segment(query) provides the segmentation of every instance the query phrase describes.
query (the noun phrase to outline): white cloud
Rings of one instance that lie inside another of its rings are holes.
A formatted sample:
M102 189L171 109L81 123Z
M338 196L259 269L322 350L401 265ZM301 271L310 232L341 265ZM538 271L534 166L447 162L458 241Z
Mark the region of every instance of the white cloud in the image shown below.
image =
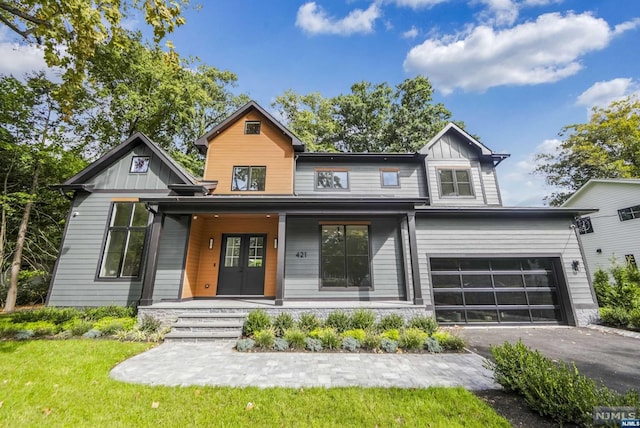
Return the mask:
M26 73L29 73L44 70L49 78L54 79L58 73L57 70L48 68L44 60L44 55L42 50L34 46L21 44L11 41L7 34L7 30L0 30L0 58L3 58L0 62L0 74L12 75L20 80Z
M512 25L518 17L519 11L518 5L513 0L477 0L481 3L487 6L487 10L482 13L480 18L483 22L501 26L504 25Z
M443 3L450 0L390 0L390 2L394 3L398 6L403 7L408 7L414 9L414 10L424 8L430 8L438 4Z
M431 38L410 50L403 64L406 71L427 74L436 87L445 95L458 88L468 91L483 91L492 87L504 85L527 85L554 82L575 74L582 68L579 58L587 53L605 48L617 33L609 27L607 22L588 13L562 15L558 13L542 14L535 21L523 23L512 28L498 31L486 25L477 26L459 35L446 35L440 38Z
M306 32L312 34L327 34L348 35L356 33L372 33L375 21L382 15L377 3L372 3L366 10L358 9L353 10L344 18L338 19L328 16L325 11L314 2L307 2L298 9L296 21L296 25Z
M525 0L520 4L523 6L527 6L531 7L538 6L545 6L551 4L560 3L564 0Z
M410 29L402 33L402 37L408 39L413 39L418 35L418 31L416 27L414 26L413 25Z
M634 29L640 26L640 18L635 18L631 20L624 22L615 26L614 30L614 34L618 35L626 31Z
M607 81L601 81L594 84L577 97L576 104L589 108L596 106L602 107L606 106L613 101L620 99L633 93L639 90L640 85L631 78L617 78Z

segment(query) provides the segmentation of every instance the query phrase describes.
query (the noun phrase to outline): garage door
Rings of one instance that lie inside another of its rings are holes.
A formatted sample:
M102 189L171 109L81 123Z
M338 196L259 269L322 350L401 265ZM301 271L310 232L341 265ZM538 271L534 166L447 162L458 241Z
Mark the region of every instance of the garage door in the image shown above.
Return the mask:
M558 275L556 271L559 267L559 259L553 258L431 258L430 263L435 309L438 322L444 323L566 323L560 303Z

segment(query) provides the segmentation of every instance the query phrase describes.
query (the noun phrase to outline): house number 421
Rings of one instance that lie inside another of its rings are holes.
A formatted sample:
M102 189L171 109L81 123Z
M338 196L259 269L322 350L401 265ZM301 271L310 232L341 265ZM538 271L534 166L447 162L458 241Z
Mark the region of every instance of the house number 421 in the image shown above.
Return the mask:
M296 257L299 258L306 258L307 256L307 252L305 251L299 251L296 253Z

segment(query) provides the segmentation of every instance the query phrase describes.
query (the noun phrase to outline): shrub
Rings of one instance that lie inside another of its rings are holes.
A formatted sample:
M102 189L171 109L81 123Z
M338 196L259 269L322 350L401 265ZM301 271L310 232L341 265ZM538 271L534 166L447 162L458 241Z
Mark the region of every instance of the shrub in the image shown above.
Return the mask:
M93 328L101 332L102 335L112 335L119 331L123 330L128 331L133 329L135 325L136 321L134 318L123 318L105 317L94 323Z
M308 337L306 338L305 339L305 345L306 349L313 352L318 352L323 350L322 345L321 340Z
M404 330L400 336L399 346L404 349L413 350L419 350L424 348L424 343L428 336L425 332L420 329L416 328L409 328Z
M21 329L19 325L9 324L7 325L0 326L0 338L11 338L15 336Z
M77 317L82 313L75 308L58 308L50 307L34 310L18 311L11 315L12 322L17 323L45 321L49 321L55 324L60 325Z
M430 336L437 330L438 326L437 322L433 317L421 316L414 316L408 323L408 327L412 328L416 328L421 330L426 333Z
M593 284L598 304L601 307L609 306L611 295L611 288L609 284L609 277L607 273L603 270L599 268L594 274Z
M506 389L521 394L529 406L541 414L549 416L561 425L568 423L589 427L593 423L592 414L594 406L640 406L640 396L634 390L622 395L603 386L599 388L593 380L579 374L574 364L570 365L564 362L555 363L537 351L531 351L520 341L513 345L505 342L504 345L491 347L495 362L493 366L495 380Z
M57 325L50 321L36 321L22 324L22 329L29 330L33 331L34 336L38 337L47 336L53 336L61 330L61 326Z
M438 353L442 352L442 348L438 340L434 337L427 337L424 343L424 347L428 352L433 353Z
M140 325L138 326L138 330L150 334L156 333L160 330L161 326L161 321L158 319L148 314L145 314L140 321Z
M630 312L629 313L629 324L631 328L636 330L640 330L640 307L639 309L635 309Z
M381 337L389 339L397 342L398 341L400 340L400 332L396 329L391 329L385 331L381 333Z
M289 342L285 339L278 337L276 338L275 339L274 344L273 346L276 351L285 351L289 349Z
M397 314L393 313L383 317L378 323L377 326L378 331L383 331L391 329L401 330L404 326L404 318Z
M323 348L330 349L336 349L340 347L341 343L341 339L339 334L332 328L323 328L318 330L317 337L322 343Z
M105 307L90 308L86 309L81 315L81 318L90 321L97 321L107 317L114 318L130 318L136 316L136 310L134 307L112 306L103 306Z
M385 352L389 353L393 353L397 352L398 346L398 342L396 341L385 338L382 338L380 342L380 346Z
M366 334L367 334L365 330L361 329L352 329L343 332L342 335L344 338L349 337L356 339L361 343L364 341Z
M288 341L290 346L295 349L303 349L305 346L306 333L298 328L292 328L284 331L284 339Z
M288 329L292 328L294 324L293 318L291 314L287 312L283 312L278 314L273 321L273 326L275 330L276 335L280 337L284 336L284 332Z
M243 329L243 333L245 336L249 336L253 335L257 331L269 329L271 326L271 320L268 314L264 310L258 309L249 313L244 323Z
M14 338L17 340L26 340L30 339L34 336L34 332L31 330L20 330L15 334Z
M365 330L373 328L375 321L375 314L371 310L363 309L357 309L353 311L350 317L350 324L351 328L356 329L363 329Z
M370 330L371 331L367 331L364 340L361 342L363 346L367 349L372 350L379 349L381 344L381 336L379 335L374 331Z
M345 337L342 341L342 349L344 349L350 352L356 352L360 347L360 341L352 337Z
M255 342L253 339L247 338L242 338L244 339L239 339L236 344L236 349L240 352L246 352L254 348L255 346Z
M622 265L614 263L609 271L614 282L610 282L608 273L601 270L595 271L593 283L598 303L602 307L624 308L628 311L636 308L640 308L640 273L637 268L631 265Z
M268 349L273 347L275 340L275 334L273 329L263 329L265 330L254 331L253 338L256 345L262 348Z
M95 329L91 329L82 335L82 337L92 339L100 337L102 335L100 331Z
M72 336L81 336L92 328L92 323L79 319L74 319L67 322L63 324L63 328L71 333Z
M437 339L440 345L444 350L457 352L461 351L465 348L466 344L463 338L445 331L436 331L431 337Z
M348 315L343 311L337 310L333 310L328 316L325 322L325 326L335 329L339 334L350 328L350 320Z
M601 322L606 325L614 327L626 327L630 321L630 317L628 312L623 308L616 308L607 307L603 308L600 308L600 312Z
M298 327L305 332L309 332L320 327L321 324L315 314L311 313L302 313L298 321Z

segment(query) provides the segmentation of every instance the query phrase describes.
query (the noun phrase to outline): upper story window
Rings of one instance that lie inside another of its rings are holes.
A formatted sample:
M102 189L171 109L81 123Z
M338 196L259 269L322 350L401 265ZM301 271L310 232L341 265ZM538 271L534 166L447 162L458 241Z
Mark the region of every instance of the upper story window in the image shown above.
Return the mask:
M640 218L640 205L636 205L638 206L635 206L618 210L618 214L620 219L620 221L624 221L629 220Z
M150 158L149 156L133 156L130 168L130 173L147 173L149 168Z
M583 217L576 220L576 225L580 234L584 234L593 233L594 231L592 223L590 217Z
M150 216L143 203L125 202L118 202L113 204L109 226L103 252L99 273L99 278L126 278L139 277L141 272L142 259L147 227Z
M233 168L232 185L231 191L265 191L266 171L266 166L236 166Z
M317 170L316 173L316 189L342 189L344 190L349 189L349 176L347 170Z
M399 170L384 169L380 169L381 179L381 183L382 187L400 187L399 174Z
M438 172L440 184L440 188L441 196L473 196L473 193L470 176L470 170L466 169L439 169Z
M261 122L259 121L245 121L245 134L254 134L252 135L260 134L261 128Z

